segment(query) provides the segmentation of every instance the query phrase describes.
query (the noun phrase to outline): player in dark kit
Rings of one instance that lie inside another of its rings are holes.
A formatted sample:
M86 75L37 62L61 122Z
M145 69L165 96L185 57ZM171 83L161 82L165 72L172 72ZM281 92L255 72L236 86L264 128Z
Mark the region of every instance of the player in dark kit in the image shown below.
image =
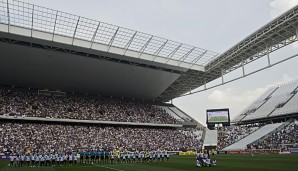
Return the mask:
M109 159L109 153L107 149L105 152L105 163L108 163Z
M90 164L90 158L89 160L90 155L89 151L86 151L85 153L86 163Z
M95 162L95 154L94 150L92 150L91 155L91 163L94 164Z
M99 164L99 151L96 151L95 156L95 162L98 162Z
M100 163L104 163L104 151L102 149L100 155L101 156L100 161Z
M82 151L78 154L80 154L80 164L82 164L84 159L84 152Z

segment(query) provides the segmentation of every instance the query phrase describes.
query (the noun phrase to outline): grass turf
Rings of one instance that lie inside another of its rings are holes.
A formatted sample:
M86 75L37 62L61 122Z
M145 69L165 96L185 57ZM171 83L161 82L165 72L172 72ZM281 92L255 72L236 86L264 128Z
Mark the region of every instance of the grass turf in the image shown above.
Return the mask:
M228 122L228 117L224 116L213 116L215 117L211 117L208 121L209 122Z
M120 164L84 165L69 166L45 167L25 167L17 168L8 166L9 160L0 160L0 170L3 171L79 171L84 170L93 171L97 170L104 171L161 171L179 171L188 170L186 171L200 170L233 171L233 170L248 171L270 171L274 170L283 171L291 171L298 170L298 155L293 154L289 155L279 155L275 154L269 155L264 154L262 155L256 155L252 156L248 155L226 155L216 155L217 165L216 167L203 168L199 168L195 167L195 156L172 156L168 162L150 162L142 163L124 164Z

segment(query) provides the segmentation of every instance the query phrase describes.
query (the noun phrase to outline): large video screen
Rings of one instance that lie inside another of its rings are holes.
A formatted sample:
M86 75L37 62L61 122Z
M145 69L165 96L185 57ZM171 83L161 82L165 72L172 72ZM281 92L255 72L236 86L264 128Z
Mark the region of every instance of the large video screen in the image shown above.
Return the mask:
M207 124L210 123L228 123L230 122L229 109L227 108L225 109L213 109L207 110Z

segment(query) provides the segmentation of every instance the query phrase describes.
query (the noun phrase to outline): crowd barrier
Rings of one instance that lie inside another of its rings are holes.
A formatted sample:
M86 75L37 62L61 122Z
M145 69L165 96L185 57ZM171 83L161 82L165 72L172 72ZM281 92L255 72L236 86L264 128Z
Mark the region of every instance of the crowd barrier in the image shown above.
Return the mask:
M220 151L217 151L217 154L279 154L280 150L278 149L257 149L253 150L232 150L222 151L224 150ZM296 149L297 154L298 153L298 149ZM293 152L290 153L294 153L294 149Z
M5 159L9 159L11 155L0 154L0 160Z
M196 152L192 151L189 151L185 152L179 152L179 155L196 155Z
M297 155L298 151L298 148L291 148L289 149L290 153L296 153Z

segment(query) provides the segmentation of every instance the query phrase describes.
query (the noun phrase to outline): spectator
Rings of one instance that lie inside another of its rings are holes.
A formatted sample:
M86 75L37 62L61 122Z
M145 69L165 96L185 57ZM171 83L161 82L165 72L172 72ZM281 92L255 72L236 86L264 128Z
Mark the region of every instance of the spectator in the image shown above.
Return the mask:
M45 117L65 119L94 120L107 121L130 122L152 123L167 124L180 124L177 120L166 112L166 111L152 105L146 103L133 101L113 99L111 98L102 98L91 96L77 96L73 95L62 97L64 96L60 96L38 95L38 93L33 91L22 91L0 90L0 115L24 115L28 117Z
M259 140L258 141L248 145L248 148L263 149L280 149L284 147L282 146L287 146L292 145L298 143L298 125L294 122L291 123L280 130L276 132L271 133L264 137Z
M220 127L218 130L218 149L222 149L234 143L247 136L258 129L259 127L260 126L252 125L230 125L232 126Z
M130 150L165 150L174 151L182 149L193 150L199 146L200 142L198 139L191 134L186 134L176 129L143 128L119 127L106 127L94 125L90 126L84 125L45 124L29 123L16 123L1 121L0 130L0 153L7 151L19 152L28 150L37 152L40 151L46 152L51 151L56 151L68 149L71 151L78 151L81 149L100 149L108 147L114 149L118 148Z

